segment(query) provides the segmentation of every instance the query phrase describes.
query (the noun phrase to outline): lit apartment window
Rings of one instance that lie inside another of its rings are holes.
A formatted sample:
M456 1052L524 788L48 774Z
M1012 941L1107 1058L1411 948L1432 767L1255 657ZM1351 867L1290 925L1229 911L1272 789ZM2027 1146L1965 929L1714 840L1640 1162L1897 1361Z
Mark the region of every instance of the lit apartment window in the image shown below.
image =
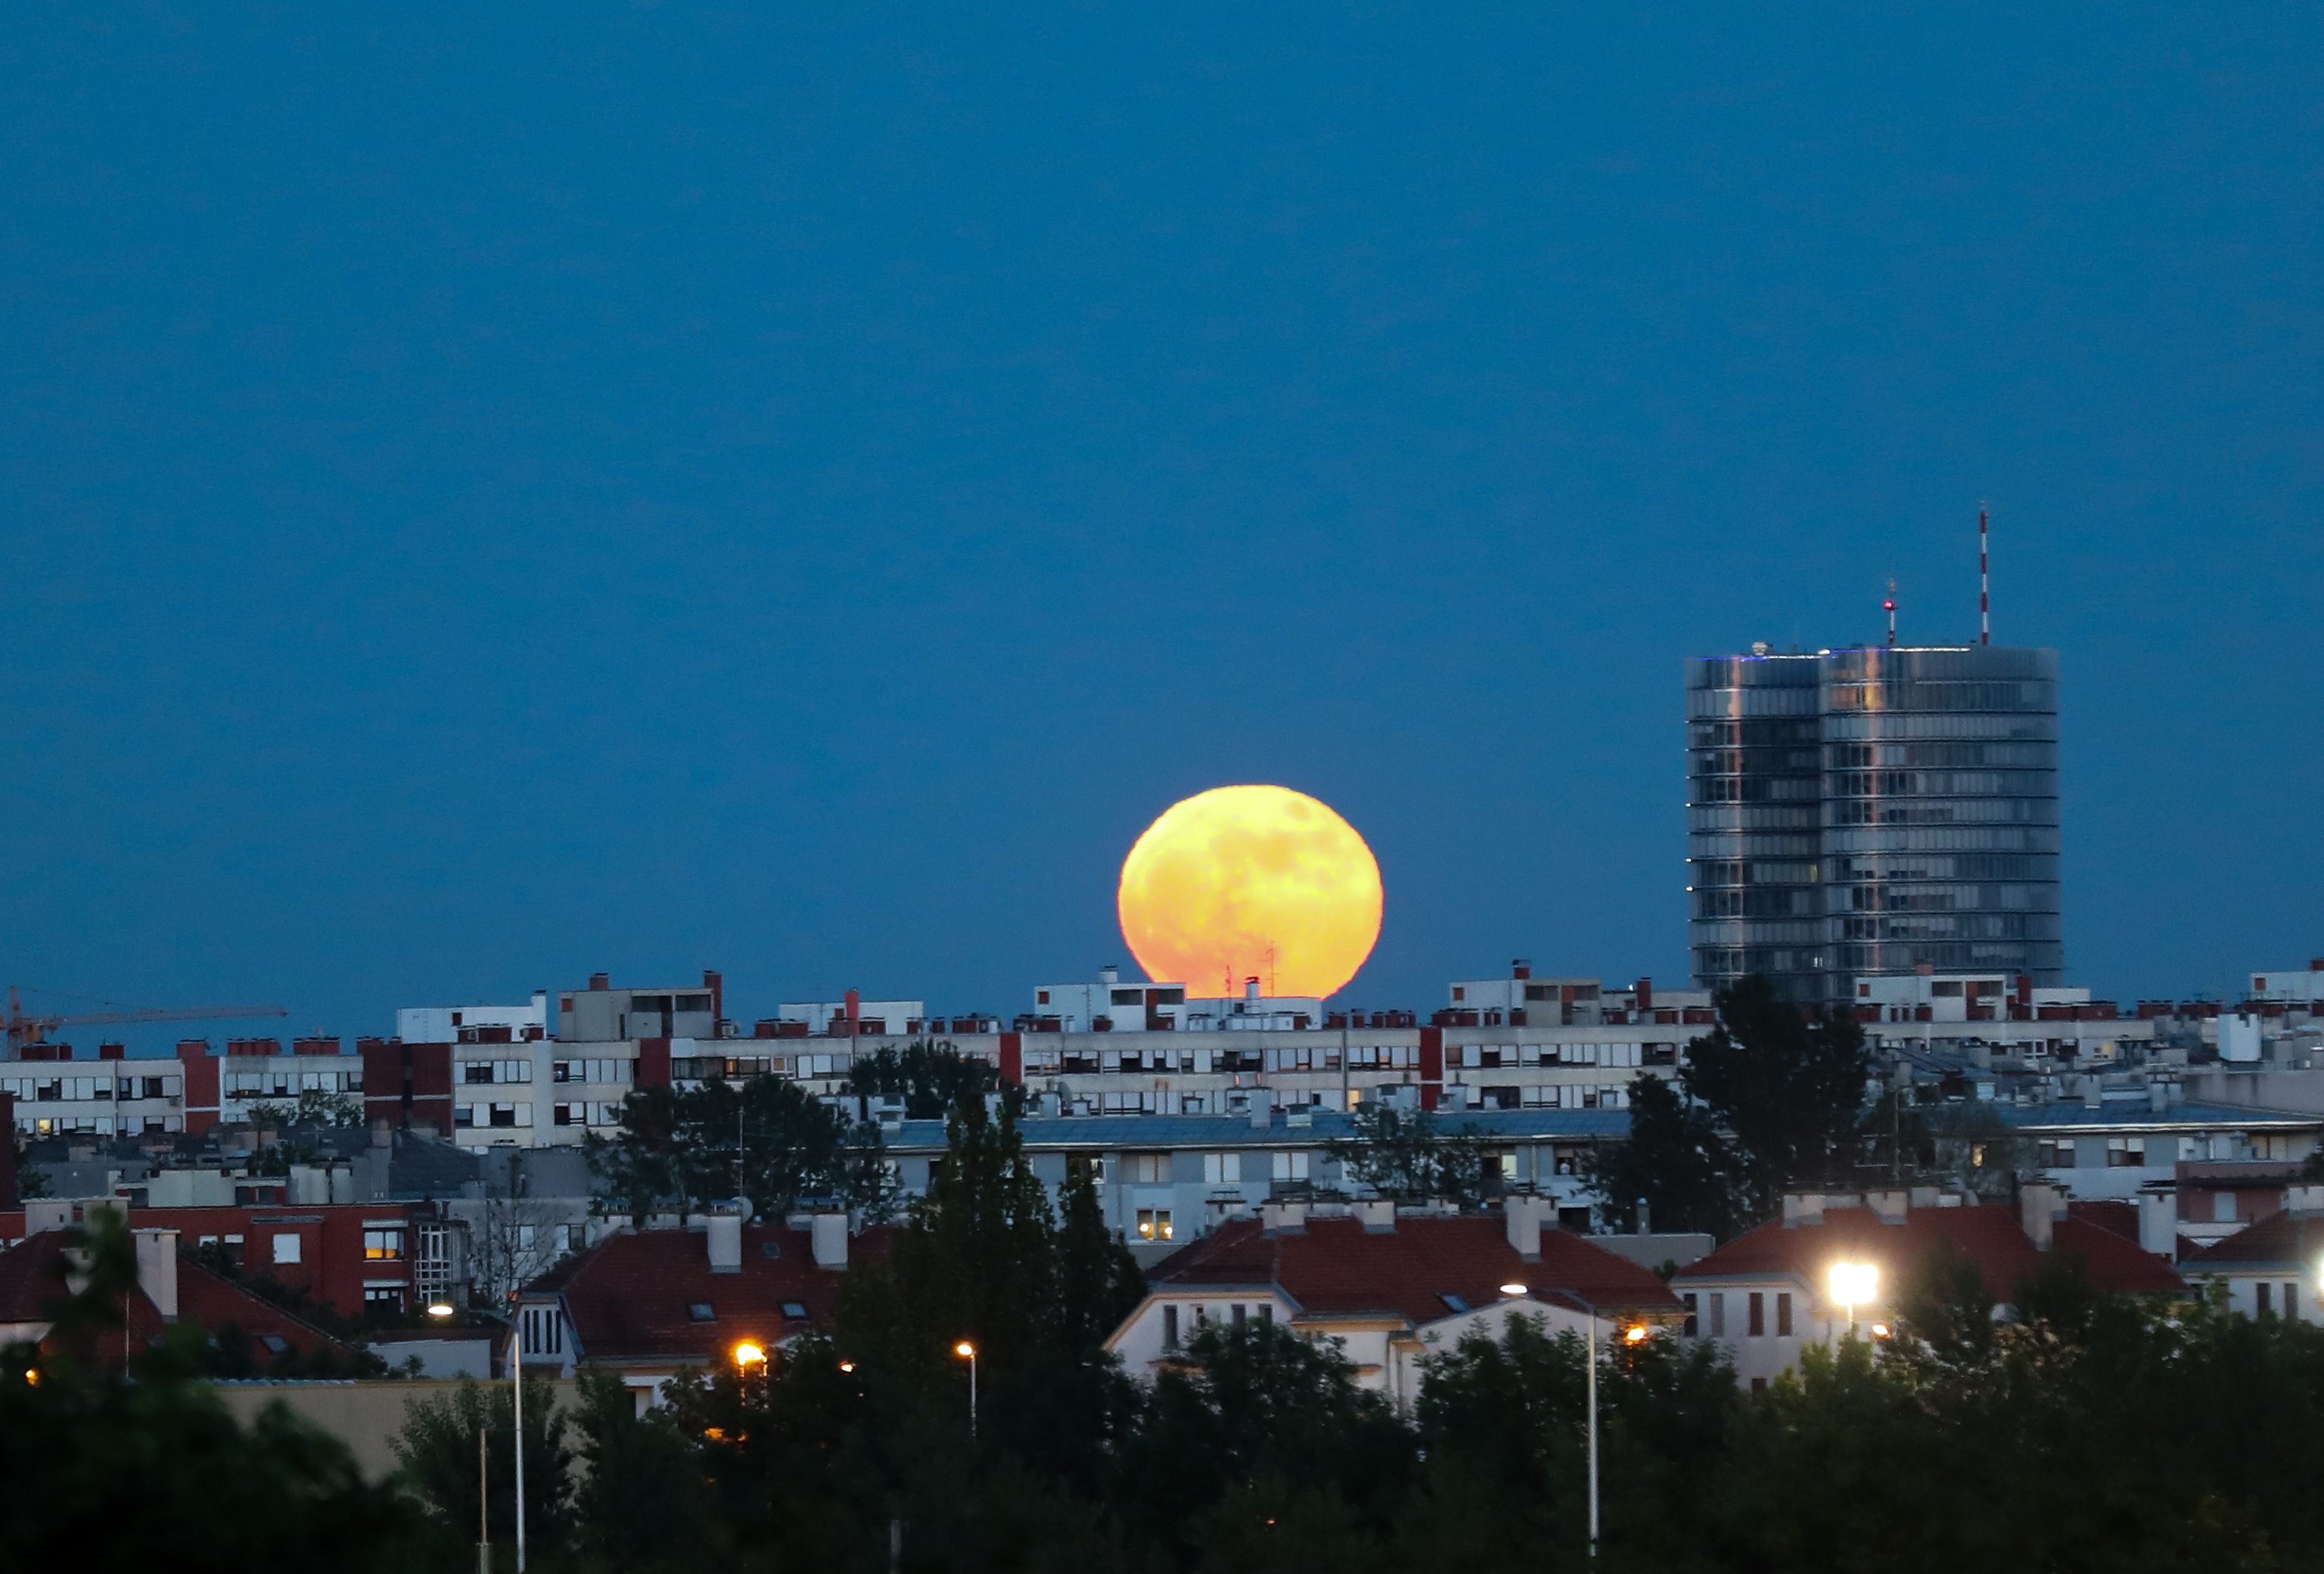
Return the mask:
M401 1260L404 1255L404 1231L399 1228L365 1229L364 1233L364 1258L370 1261L386 1261Z
M1153 1241L1167 1241L1173 1238L1172 1213L1170 1210L1141 1209L1137 1210L1136 1222L1137 1234L1141 1240Z

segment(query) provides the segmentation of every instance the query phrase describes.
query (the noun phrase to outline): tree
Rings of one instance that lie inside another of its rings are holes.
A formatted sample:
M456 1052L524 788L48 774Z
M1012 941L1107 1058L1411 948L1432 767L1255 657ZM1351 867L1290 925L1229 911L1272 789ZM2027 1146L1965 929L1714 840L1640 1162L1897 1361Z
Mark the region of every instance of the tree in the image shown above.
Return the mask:
M1719 991L1715 1000L1720 1020L1711 1032L1692 1041L1679 1079L1683 1094L1702 1105L1720 1126L1732 1133L1743 1174L1743 1193L1751 1217L1766 1217L1788 1186L1833 1179L1853 1171L1871 1063L1860 1026L1844 1011L1806 1009L1781 997L1764 975L1753 974Z
M714 1542L713 1504L706 1488L696 1440L680 1425L678 1413L668 1405L640 1409L633 1391L611 1373L592 1370L581 1373L575 1422L582 1439L578 1452L589 1467L572 1490L572 1514L576 1539L584 1559L620 1570L696 1569L706 1565Z
M595 1205L604 1213L628 1215L639 1225L670 1205L683 1212L706 1212L713 1201L743 1195L761 1219L779 1218L804 1201L828 1201L882 1220L894 1206L895 1186L877 1125L850 1121L843 1113L812 1098L788 1079L761 1074L737 1086L718 1079L689 1091L663 1087L634 1091L623 1100L620 1134L612 1139L588 1137L591 1165L601 1184Z
M161 1547L173 1568L189 1570L318 1568L361 1571L410 1569L421 1549L420 1526L391 1490L364 1485L345 1445L272 1405L247 1427L237 1424L211 1387L197 1382L204 1335L189 1323L171 1328L158 1348L140 1350L127 1376L93 1358L122 1350L124 1306L136 1282L135 1247L119 1214L97 1210L90 1226L72 1238L84 1284L76 1293L60 1279L46 1313L52 1325L41 1345L17 1344L0 1353L0 1477L9 1484L5 1563L30 1569L130 1567L151 1562Z
M515 1483L515 1403L508 1384L495 1383L488 1388L466 1379L455 1391L407 1402L405 1424L392 1441L405 1485L417 1494L451 1542L472 1541L479 1522L478 1435L484 1434L486 1492L495 1539L512 1536ZM567 1424L550 1384L536 1379L528 1381L524 1409L525 1498L528 1540L545 1549L560 1549L568 1542L572 1453L564 1441Z
M1060 1221L1056 1239L1056 1336L1061 1346L1078 1350L1095 1350L1143 1300L1147 1289L1143 1274L1119 1233L1106 1227L1093 1164L1070 1159L1060 1199Z
M1056 1321L1057 1255L1053 1217L1045 1186L1032 1170L1011 1109L1004 1100L994 1112L982 1099L966 1099L956 1105L947 1124L947 1153L934 1165L927 1192L910 1204L907 1223L892 1240L890 1265L904 1348L895 1354L906 1362L950 1369L952 1346L964 1339L974 1342L991 1368L1007 1368L1050 1335Z
M1385 1104L1366 1105L1351 1119L1352 1136L1326 1142L1323 1150L1360 1183L1381 1195L1402 1202L1449 1199L1467 1205L1480 1201L1497 1177L1488 1176L1488 1157L1483 1138L1469 1128L1446 1132L1431 1111L1398 1109Z
M1003 1090L998 1069L982 1057L962 1054L950 1042L936 1043L919 1038L900 1052L886 1048L857 1059L849 1075L849 1093L859 1100L858 1117L869 1117L864 1102L872 1098L903 1098L908 1119L943 1118L964 1100Z
M1710 1111L1665 1078L1642 1072L1629 1085L1630 1136L1591 1156L1585 1170L1586 1183L1610 1215L1637 1229L1637 1203L1645 1201L1655 1226L1665 1230L1706 1232L1725 1239L1749 1222L1744 1164L1739 1155L1722 1137Z
M362 1100L348 1094L317 1089L302 1090L295 1100L262 1102L249 1106L248 1118L254 1126L270 1126L285 1129L296 1128L343 1128L361 1126L364 1121Z

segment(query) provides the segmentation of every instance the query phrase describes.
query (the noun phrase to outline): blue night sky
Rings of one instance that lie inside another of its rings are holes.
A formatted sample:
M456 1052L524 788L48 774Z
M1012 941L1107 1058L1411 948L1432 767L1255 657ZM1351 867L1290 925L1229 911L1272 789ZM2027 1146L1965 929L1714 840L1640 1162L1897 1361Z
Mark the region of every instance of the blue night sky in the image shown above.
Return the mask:
M2319 239L2324 14L2301 6L611 5L193 6L20 5L0 22L0 591L6 607L0 980L144 1005L279 999L298 1031L392 1032L393 1008L726 971L733 1016L846 989L1003 1012L1124 953L1113 879L1134 836L1176 797L1235 780L1296 786L1347 815L1384 866L1387 924L1351 1002L1421 1006L1522 954L1544 971L1684 977L1682 657L1742 647L1874 640L1892 575L1908 641L1974 632L1976 505L1994 505L1997 639L2062 652L2068 974L2105 995L2189 994L2319 953Z

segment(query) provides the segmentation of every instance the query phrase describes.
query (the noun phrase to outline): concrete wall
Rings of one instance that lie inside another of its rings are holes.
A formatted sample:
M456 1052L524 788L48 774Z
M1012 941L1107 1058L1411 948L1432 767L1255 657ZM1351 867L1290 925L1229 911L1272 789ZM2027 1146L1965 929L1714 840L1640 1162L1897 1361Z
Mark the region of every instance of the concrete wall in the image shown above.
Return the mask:
M241 1423L249 1424L271 1404L281 1403L294 1414L347 1444L364 1479L376 1483L400 1468L392 1442L406 1423L408 1404L458 1390L457 1382L416 1380L337 1382L232 1382L215 1385L230 1411ZM558 1409L568 1410L577 1404L577 1385L570 1380L527 1384L528 1401L540 1388L553 1391Z

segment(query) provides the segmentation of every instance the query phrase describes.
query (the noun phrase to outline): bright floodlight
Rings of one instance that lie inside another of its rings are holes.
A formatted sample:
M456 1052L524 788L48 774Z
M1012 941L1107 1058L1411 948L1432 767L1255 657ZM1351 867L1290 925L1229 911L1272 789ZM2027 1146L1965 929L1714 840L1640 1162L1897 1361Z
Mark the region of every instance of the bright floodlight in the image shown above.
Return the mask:
M1876 1264L1835 1263L1829 1271L1831 1301L1851 1308L1869 1303L1876 1299L1879 1272Z
M756 1343L745 1340L735 1344L733 1353L734 1361L738 1367L745 1367L764 1362L767 1358L765 1350Z
M964 1358L973 1358L977 1352L973 1343L964 1340L955 1345L955 1354Z
M447 1302L438 1300L429 1304L426 1310L429 1316L438 1318L449 1318L456 1314L456 1307Z
M1499 1287L1500 1293L1513 1297L1523 1296L1527 1293L1528 1286L1522 1283L1512 1282L1502 1284Z
M1648 1339L1650 1330L1645 1324L1631 1324L1625 1331L1624 1337L1626 1341L1632 1344L1641 1343Z

